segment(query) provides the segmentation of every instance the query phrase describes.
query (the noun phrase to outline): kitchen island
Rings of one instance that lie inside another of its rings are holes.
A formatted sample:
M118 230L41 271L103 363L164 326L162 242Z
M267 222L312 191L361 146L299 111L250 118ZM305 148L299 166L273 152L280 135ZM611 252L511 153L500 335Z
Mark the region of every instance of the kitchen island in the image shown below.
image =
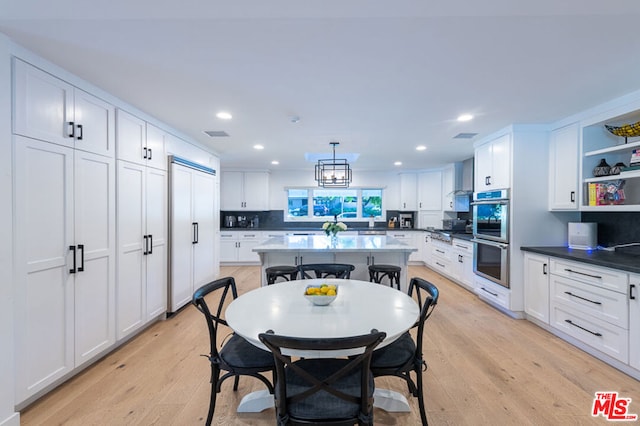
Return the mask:
M417 249L389 236L383 235L352 235L338 236L335 241L325 235L292 235L272 238L252 249L259 254L262 267L262 286L266 285L266 278L265 269L271 266L286 265L294 265L318 263L344 263L354 265L355 269L351 274L352 279L369 281L368 266L372 264L390 264L402 267L400 279L401 290L406 292L408 288L407 269L409 255Z

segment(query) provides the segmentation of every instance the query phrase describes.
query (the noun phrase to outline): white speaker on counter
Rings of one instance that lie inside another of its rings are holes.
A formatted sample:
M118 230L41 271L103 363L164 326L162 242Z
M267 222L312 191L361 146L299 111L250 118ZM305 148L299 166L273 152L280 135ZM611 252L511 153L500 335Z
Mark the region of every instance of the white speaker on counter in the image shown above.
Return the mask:
M568 245L570 249L591 250L595 250L597 246L597 223L591 222L570 222L568 225Z

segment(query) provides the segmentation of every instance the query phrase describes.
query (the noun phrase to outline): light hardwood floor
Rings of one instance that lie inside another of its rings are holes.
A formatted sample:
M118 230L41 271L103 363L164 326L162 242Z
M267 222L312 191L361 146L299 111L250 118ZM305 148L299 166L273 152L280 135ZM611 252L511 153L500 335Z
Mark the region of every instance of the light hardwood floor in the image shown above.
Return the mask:
M425 356L430 368L424 373L427 414L431 425L577 425L606 423L602 417L590 416L595 391L618 391L621 397L632 398L629 412L640 414L640 383L524 320L514 320L488 306L470 293L424 267L410 267L409 276L420 276L435 283L441 291L440 301L425 330ZM22 425L198 425L205 421L209 399L209 365L207 359L199 356L207 352L208 340L204 319L191 305L167 320L156 323L130 342L22 411L21 420ZM214 425L275 425L273 408L257 414L236 414L235 408L244 394L263 387L256 379L241 378L238 392L232 392L232 380L226 382L218 399ZM408 398L414 412L401 414L375 410L375 424L380 425L418 425L419 417L415 398ZM260 271L258 267L223 267L221 273L235 277L241 293L258 286ZM376 382L378 386L407 392L400 380L383 378Z

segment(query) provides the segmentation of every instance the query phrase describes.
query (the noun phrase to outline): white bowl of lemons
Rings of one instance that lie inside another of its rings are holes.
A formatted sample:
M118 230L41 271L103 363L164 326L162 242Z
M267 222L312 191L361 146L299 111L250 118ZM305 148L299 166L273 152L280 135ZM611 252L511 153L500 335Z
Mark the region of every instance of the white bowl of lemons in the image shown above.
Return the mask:
M336 299L338 290L338 286L334 284L323 284L319 285L311 285L306 287L304 295L306 299L310 301L312 304L320 306L325 306L330 304Z

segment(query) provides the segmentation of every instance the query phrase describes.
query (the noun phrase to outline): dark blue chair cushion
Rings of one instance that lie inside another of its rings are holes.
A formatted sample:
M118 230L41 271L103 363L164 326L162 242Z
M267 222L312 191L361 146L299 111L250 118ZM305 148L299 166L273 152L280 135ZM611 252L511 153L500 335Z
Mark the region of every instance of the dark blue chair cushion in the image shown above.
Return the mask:
M288 405L288 412L295 418L309 420L321 418L326 419L336 419L357 417L360 410L360 405L339 398L325 391L321 390L306 398ZM294 363L316 378L323 380L340 369L351 361L347 359L304 359ZM330 386L358 398L360 397L360 368L355 368ZM308 389L312 386L308 381L302 378L290 369L286 375L287 396L292 397L299 393ZM373 397L374 385L373 374L369 373L369 396ZM277 385L276 387L276 398L280 398Z
M371 369L384 368L398 368L403 366L415 356L416 346L414 341L409 332L406 332L398 339L392 343L382 348L378 349L373 352L371 364Z
M219 352L220 356L225 363L231 367L246 368L254 369L263 367L267 370L273 368L274 362L273 355L271 352L263 350L253 345L237 334L233 334L231 338L227 341Z

